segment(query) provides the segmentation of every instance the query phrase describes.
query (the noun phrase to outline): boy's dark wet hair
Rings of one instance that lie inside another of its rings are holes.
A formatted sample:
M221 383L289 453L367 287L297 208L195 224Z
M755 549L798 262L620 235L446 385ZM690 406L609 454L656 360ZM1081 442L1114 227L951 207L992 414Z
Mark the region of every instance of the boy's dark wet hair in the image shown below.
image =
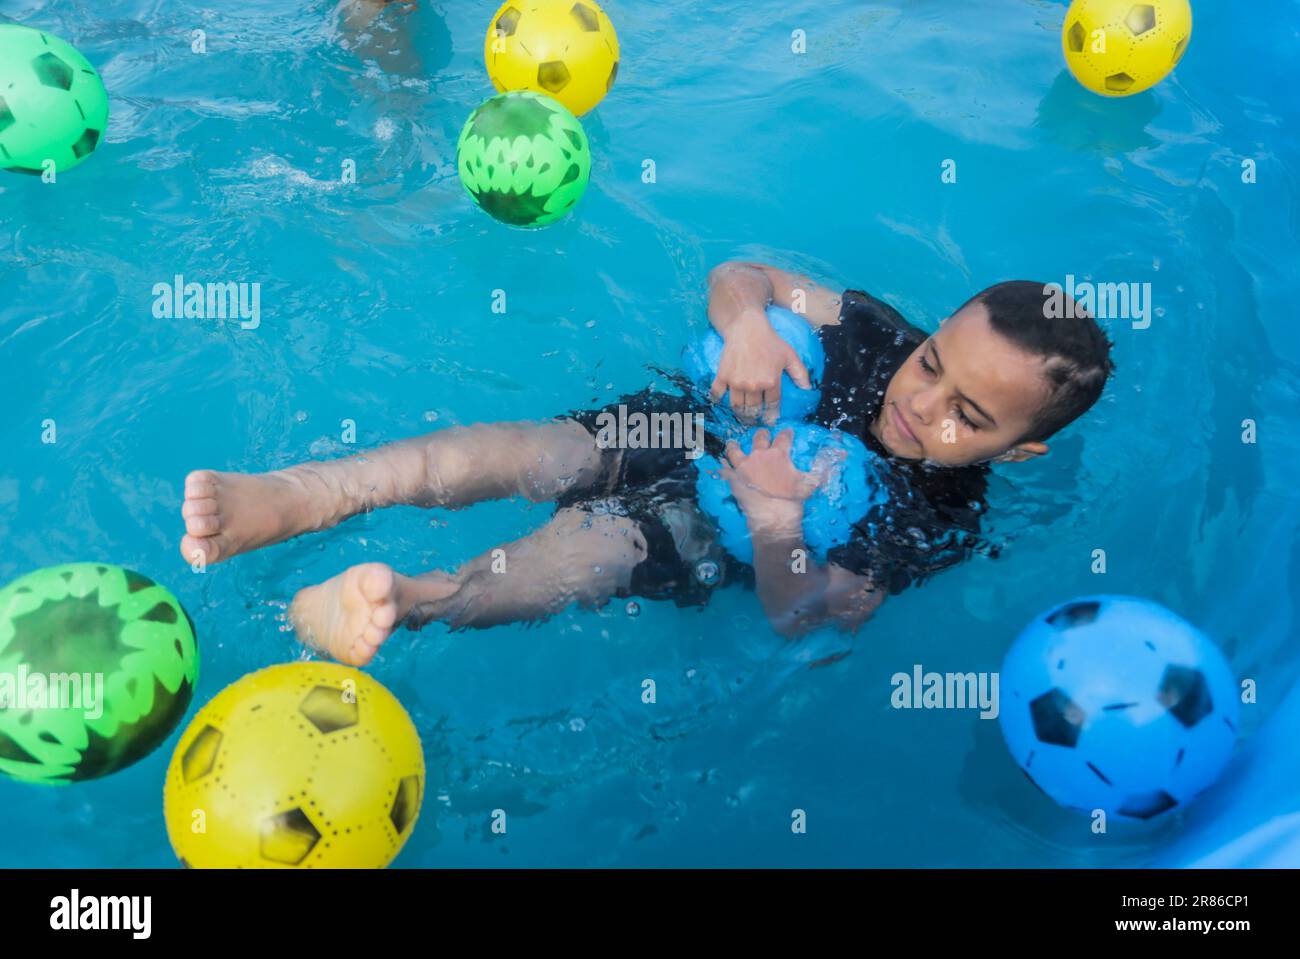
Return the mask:
M1076 302L1073 311L1059 308L1065 292L1051 289L1042 282L1015 280L996 284L978 293L965 304L980 303L987 309L992 329L1026 351L1049 359L1044 371L1051 389L1050 398L1035 416L1028 433L1019 441L1041 441L1048 438L1088 410L1097 400L1114 368L1109 356L1112 344L1094 318ZM1049 308L1055 298L1056 309Z

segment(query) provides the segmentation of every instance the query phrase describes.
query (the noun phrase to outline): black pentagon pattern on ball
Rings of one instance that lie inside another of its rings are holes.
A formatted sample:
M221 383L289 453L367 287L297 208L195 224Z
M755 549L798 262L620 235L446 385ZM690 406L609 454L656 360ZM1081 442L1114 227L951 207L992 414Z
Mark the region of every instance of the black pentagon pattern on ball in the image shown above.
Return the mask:
M359 721L359 707L355 701L349 701L342 688L326 686L317 686L309 692L299 707L300 713L321 732L327 734L356 725Z
M618 72L619 65L618 61L615 61L612 66L606 83L606 94L613 88Z
M516 32L518 24L522 15L520 11L513 7L508 7L497 20L495 28L498 36L512 36Z
M1157 790L1150 793L1139 794L1127 797L1119 809L1119 813L1124 816L1144 820L1149 819L1161 814L1177 805L1177 800L1164 790Z
M539 64L537 74L538 85L552 94L560 92L571 82L571 75L566 65L561 61L548 61Z
M1031 716L1036 735L1040 742L1074 748L1077 744L1087 717L1085 711L1071 700L1065 692L1057 687L1031 701L1030 706Z
M1121 72L1106 77L1105 81L1105 85L1108 90L1119 92L1127 91L1135 81L1133 77L1125 73Z
M1100 601L1089 601L1069 603L1055 610L1047 616L1046 623L1060 629L1069 629L1089 624L1096 620L1100 609Z
M1204 676L1199 670L1183 666L1169 665L1162 676L1157 698L1184 727L1190 728L1214 710L1213 700Z
M1172 59L1172 64L1177 64L1181 58L1186 48L1190 37L1185 37L1176 44Z
M1067 45L1070 52L1077 53L1081 53L1083 49L1085 37L1085 31L1081 23L1077 19L1067 32Z
M189 784L209 774L215 766L223 737L220 731L210 725L205 726L186 749L181 759L181 771L184 782Z
M34 58L32 62L32 69L41 83L46 86L57 88L67 91L71 89L74 72L72 68L57 56L49 51Z
M597 32L599 28L599 16L592 8L581 2L576 2L569 12L585 32Z
M1153 29L1156 24L1156 15L1154 7L1150 4L1135 4L1129 11L1125 19L1125 23L1129 29L1135 36L1139 36Z
M399 837L404 834L414 820L419 808L419 776L407 776L401 781L390 812L390 820Z
M15 119L4 98L0 96L0 132L2 132L15 123Z
M311 853L321 838L320 832L305 813L298 807L285 812L274 815L263 821L260 833L260 854L265 860L288 865L298 865Z

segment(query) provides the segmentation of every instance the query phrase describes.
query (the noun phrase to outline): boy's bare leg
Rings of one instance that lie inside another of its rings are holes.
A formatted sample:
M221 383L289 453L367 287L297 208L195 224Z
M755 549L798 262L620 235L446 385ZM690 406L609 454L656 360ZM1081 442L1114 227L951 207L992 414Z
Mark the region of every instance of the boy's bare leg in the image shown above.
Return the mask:
M392 505L458 508L487 499L523 496L535 502L554 499L570 487L585 488L601 476L602 454L588 430L570 419L545 422L483 424L440 431L339 460L307 463L265 474L246 474L199 470L187 475L182 513L187 527L179 548L187 561L213 563L308 532L329 528L355 514Z
M290 617L302 641L348 664L366 665L400 622L417 629L429 622L442 621L454 628L482 628L506 623L543 620L576 601L587 607L599 606L630 585L632 570L646 555L646 541L634 521L609 514L594 515L578 509L561 509L547 524L523 538L471 560L454 573L435 572L417 577L400 576L383 564L369 563L353 567L323 584L299 591L291 606Z

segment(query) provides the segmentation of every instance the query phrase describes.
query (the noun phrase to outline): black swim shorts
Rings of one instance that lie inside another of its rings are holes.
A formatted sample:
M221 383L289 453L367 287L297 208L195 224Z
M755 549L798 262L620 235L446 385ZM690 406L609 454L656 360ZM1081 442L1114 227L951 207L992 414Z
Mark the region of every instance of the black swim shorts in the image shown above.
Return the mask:
M627 595L653 599L670 599L681 607L706 605L714 589L737 583L753 586L753 569L729 556L718 542L715 523L699 509L696 494L697 468L685 441L718 456L724 443L713 433L683 432L684 423L701 424L710 411L707 397L697 396L685 383L680 394L648 389L621 398L599 409L574 411L562 417L582 424L601 443L604 467L596 484L567 492L557 500L557 507L626 516L637 524L647 543L647 557L634 568ZM608 429L612 422L643 426L641 434Z

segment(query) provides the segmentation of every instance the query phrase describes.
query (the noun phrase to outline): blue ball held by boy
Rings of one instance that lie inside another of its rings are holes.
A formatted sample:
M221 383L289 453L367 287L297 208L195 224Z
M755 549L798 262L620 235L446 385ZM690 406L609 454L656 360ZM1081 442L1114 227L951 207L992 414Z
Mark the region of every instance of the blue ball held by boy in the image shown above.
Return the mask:
M768 306L767 315L773 328L793 349L807 370L813 388L806 390L798 387L786 372L782 374L779 418L795 420L807 417L815 411L820 400L818 385L822 381L825 364L824 349L814 329L802 318L788 310L777 306ZM710 330L706 335L685 349L683 359L683 366L692 380L702 391L707 392L717 376L725 341L716 331ZM725 394L721 402L729 406L730 396Z
M1028 625L1010 648L1001 670L999 720L1009 749L1030 780L1058 804L1090 814L1099 809L1123 819L1148 820L1182 807L1218 779L1238 739L1239 688L1226 660L1209 638L1194 626L1155 602L1135 597L1100 595L1073 600L1046 612Z
M877 476L877 458L857 438L843 432L805 423L780 423L772 428L772 436L788 428L794 431L791 458L794 466L805 473L811 471L821 463L826 464L826 479L805 503L803 526L805 543L817 561L824 561L829 549L849 541L855 523L863 519L873 507L885 503L887 496ZM696 485L700 508L716 523L721 544L732 555L743 562L753 564L753 546L746 520L721 472L721 464L714 456L705 453L695 461L698 474ZM751 453L755 431L750 429L736 440L746 454Z

